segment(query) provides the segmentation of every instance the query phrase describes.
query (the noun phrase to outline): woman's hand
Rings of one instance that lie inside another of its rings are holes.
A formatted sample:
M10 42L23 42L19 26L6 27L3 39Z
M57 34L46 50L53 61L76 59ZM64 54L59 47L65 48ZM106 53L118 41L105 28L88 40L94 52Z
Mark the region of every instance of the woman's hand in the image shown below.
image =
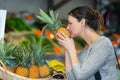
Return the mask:
M66 71L67 71L71 70L73 65L77 63L79 63L79 62L76 51L75 47L74 40L63 33L60 34L56 33L56 38L58 42L60 45L64 46L65 50L66 48L66 52L65 56L66 54L65 58L67 62L66 63L66 69L67 67Z
M56 33L56 38L59 44L63 46L64 46L64 47L68 52L76 50L75 49L75 47L74 40L63 33L60 34Z

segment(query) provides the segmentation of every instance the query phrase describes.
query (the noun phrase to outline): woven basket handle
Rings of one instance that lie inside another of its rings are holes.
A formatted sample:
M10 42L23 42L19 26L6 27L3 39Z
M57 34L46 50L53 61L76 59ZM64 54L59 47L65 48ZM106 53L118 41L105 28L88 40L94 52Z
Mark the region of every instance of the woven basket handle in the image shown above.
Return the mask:
M4 68L5 72L4 74L3 72L4 80L8 80L7 77L7 71L6 67L2 61L0 59L0 66Z
M0 64L2 68L3 67L6 71L7 70L3 62L0 60Z

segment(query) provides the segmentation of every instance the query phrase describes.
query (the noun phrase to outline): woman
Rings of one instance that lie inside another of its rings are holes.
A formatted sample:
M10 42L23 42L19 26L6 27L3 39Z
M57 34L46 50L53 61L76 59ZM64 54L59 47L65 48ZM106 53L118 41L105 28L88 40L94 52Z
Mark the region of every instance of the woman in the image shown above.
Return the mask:
M81 6L83 7L78 7L74 9L70 12L69 11L68 20L68 24L67 28L71 35L71 37L66 36L64 33L58 34L57 32L56 36L57 35L56 39L59 41L57 42L63 46L64 46L65 50L65 57L66 71L66 75L68 80L118 80L117 76L116 67L116 59L114 54L114 50L110 40L107 37L99 35L98 32L98 31L100 27L103 23L103 19L98 12L86 6ZM87 45L88 46L84 48L78 56L73 39L76 37L80 37L86 41Z

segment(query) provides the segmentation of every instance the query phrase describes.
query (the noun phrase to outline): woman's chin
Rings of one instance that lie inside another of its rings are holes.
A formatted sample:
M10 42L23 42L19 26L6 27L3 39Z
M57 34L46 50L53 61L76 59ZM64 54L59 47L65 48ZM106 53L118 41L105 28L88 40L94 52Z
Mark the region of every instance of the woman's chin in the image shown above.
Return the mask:
M72 35L69 37L74 38L77 36Z

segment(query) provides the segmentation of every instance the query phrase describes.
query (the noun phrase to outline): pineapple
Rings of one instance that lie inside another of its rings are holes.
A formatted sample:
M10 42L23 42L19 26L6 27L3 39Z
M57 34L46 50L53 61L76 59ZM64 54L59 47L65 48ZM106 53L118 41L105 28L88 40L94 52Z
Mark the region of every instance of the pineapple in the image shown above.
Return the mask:
M23 46L19 49L18 50L17 54L19 55L18 58L18 66L15 72L17 74L24 77L28 77L29 73L28 66L29 68L28 64L30 60L31 49L30 51L28 48L24 48Z
M31 50L33 51L34 60L35 62L33 63L38 66L37 67L39 72L39 75L40 77L45 77L48 76L51 73L49 72L49 68L44 64L43 56L45 55L43 53L45 53L45 49L47 51L47 49L45 47L47 47L47 46L44 46L42 45L42 38L40 37L40 39L37 41L35 39L34 40L32 40ZM36 74L34 73L34 75L37 75L37 73ZM36 72L37 72L37 69ZM44 66L43 65L44 65ZM43 67L42 66L43 66Z
M62 33L62 32L68 36L69 37L70 37L70 33L65 29L67 28L61 27L57 29L57 33Z
M0 40L0 59L4 64L7 70L11 72L15 72L13 70L13 63L10 63L16 58L14 57L13 56L13 55L15 48L12 44L13 43L7 42L3 42L3 44Z
M19 66L16 70L16 72L15 73L19 75L24 77L28 77L29 71L27 68Z
M50 73L50 71L47 65L43 64L44 65L39 66L39 71L40 77L45 77L49 75Z
M30 58L31 58L31 59L29 71L29 78L39 78L39 75L38 66L35 65L35 57L33 53L33 51ZM33 47L34 47L34 46L33 45Z
M40 54L36 56L36 64L38 67L38 69L40 77L43 77L41 78L46 77L50 75L50 71L48 66L47 65L46 63L45 65L43 58L43 56L40 52Z
M38 66L37 66L33 64L32 64L29 69L29 78L37 78L35 79L39 78L39 75Z
M62 27L63 26L58 18L58 14L56 14L52 11L54 10L50 10L49 12L50 16L46 14L43 10L40 9L40 16L38 16L39 19L45 23L46 23L46 27L50 28L49 29L49 30L59 33L63 33L67 35L69 37L70 37L70 33L69 32L66 28Z
M41 56L40 54L37 58L36 56L36 61L37 59L36 64L38 67L38 69L40 77L43 77L41 78L46 77L50 75L50 71L48 66L46 65L41 57Z

